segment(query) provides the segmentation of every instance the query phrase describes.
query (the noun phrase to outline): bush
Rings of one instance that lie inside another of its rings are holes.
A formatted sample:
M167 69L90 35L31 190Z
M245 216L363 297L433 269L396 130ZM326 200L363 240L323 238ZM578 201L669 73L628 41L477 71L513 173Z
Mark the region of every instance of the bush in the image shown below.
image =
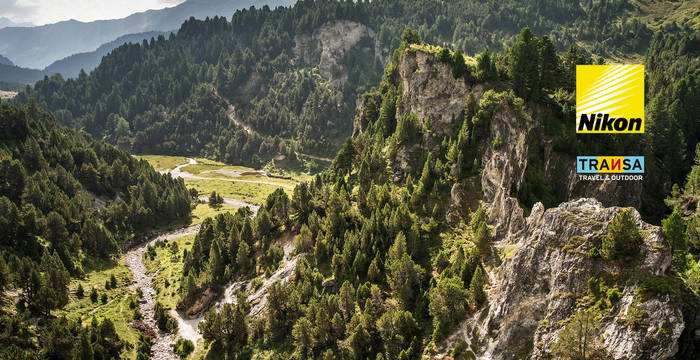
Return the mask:
M157 326L160 330L165 331L169 333L173 333L177 332L178 326L177 321L171 317L164 306L160 302L156 302L154 309L154 316Z
M194 345L191 340L179 338L177 341L173 346L173 350L175 354L179 355L182 360L191 354L194 349Z
M492 146L493 144L493 148L497 149L505 145L505 139L499 136L497 136L493 139Z
M617 287L613 287L613 288L608 289L606 296L609 301L613 304L617 302L622 296L621 292L620 291Z
M438 54L438 61L446 63L452 64L452 58L450 54L450 51L446 48L442 48Z
M607 228L607 234L603 237L602 244L602 254L605 259L609 260L616 259L636 254L642 242L642 237L632 216L629 211L625 210L616 215L614 219L610 222Z
M463 55L458 49L453 55L453 78L459 78L463 76L468 72L468 68Z

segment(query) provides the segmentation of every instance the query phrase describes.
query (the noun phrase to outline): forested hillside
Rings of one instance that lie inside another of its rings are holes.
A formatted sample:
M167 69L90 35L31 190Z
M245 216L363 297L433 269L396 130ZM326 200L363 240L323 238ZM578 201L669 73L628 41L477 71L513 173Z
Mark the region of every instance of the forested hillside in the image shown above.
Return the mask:
M358 96L377 82L392 50L398 45L400 34L407 27L417 28L425 40L473 54L487 48L496 53L513 42L520 29L527 26L537 35L548 35L559 52L577 43L582 52L615 59L639 58L645 54L654 32L663 26L667 36L690 36L688 46L676 49L694 59L695 33L677 28L693 26L685 7L660 14L633 1L617 0L612 2L504 1L379 1L365 2L301 1L291 8L251 9L236 12L231 19L188 20L171 38L160 37L139 45L126 45L111 54L93 73L69 81L56 77L41 81L29 92L17 96L19 103L35 96L40 104L55 112L63 124L84 129L95 136L136 152L208 156L231 163L259 164L278 154L291 155L294 151L315 154L333 154L351 131L351 121ZM225 117L227 107L218 95L233 103L235 116L254 131L247 132ZM640 16L661 15L664 20L677 18L677 22L643 23Z
M48 358L66 358L67 354L79 354L78 350L67 352L65 344L91 342L99 358L118 357L124 345L114 331L114 325L107 319L84 327L75 322L50 316L52 311L63 308L69 301L68 285L72 277L84 277L85 270L119 255L121 247L127 245L133 238L157 227L167 225L189 216L191 197L183 182L160 174L144 161L140 161L110 145L92 140L88 134L62 128L52 115L31 102L19 108L6 103L0 104L0 284L1 290L13 289L17 310L0 315L3 348L1 358L34 358L40 354ZM41 324L41 335L32 324L38 320Z
M698 300L697 243L697 216L685 219L676 211L663 222L663 230L640 221L637 212L616 208L605 209L595 200L577 200L546 211L539 200L556 206L563 200L554 192L565 184L548 185L543 176L542 142L556 142L554 151L562 154L591 145L597 150L622 145L639 149L646 140L611 137L601 145L569 135L573 66L594 61L572 49L560 58L547 37L536 38L525 28L511 48L494 60L486 50L473 63L458 51L422 44L418 32L406 31L377 89L365 94L356 122L357 136L346 141L329 168L308 184L297 185L291 198L274 194L251 222L243 217L221 215L203 225L184 261L181 283L181 307L188 307L205 292L218 291L225 283L241 284L238 301L219 310L212 308L199 328L210 345L209 358L248 357L263 354L287 358L408 359L446 355L465 360L477 354L491 358L579 358L583 348L593 359L648 354L670 357L678 340L678 358L693 358L697 352L692 334ZM264 313L258 314L254 295L264 278L277 271L282 251L269 244L289 230L295 234L296 267L289 281L269 285ZM694 167L685 189L685 205L697 203L697 172ZM532 280L529 269L510 266L545 267L550 264L564 273L538 273ZM591 340L583 344L574 332L583 322L589 322ZM447 97L461 99L459 107L440 105ZM652 264L674 260L668 272ZM520 205L533 212L526 222ZM647 332L654 323L664 330ZM603 202L618 196L605 192ZM535 165L519 168L525 159ZM600 329L614 329L603 337ZM529 298L530 291L545 292ZM534 72L520 71L534 65Z
M696 2L586 1L323 1L301 1L291 8L243 9L228 19L187 20L176 34L116 48L94 71L74 79L47 78L17 95L14 105L1 104L0 217L3 237L0 276L9 310L3 310L0 357L83 358L192 356L210 359L288 358L353 359L485 358L696 359L700 348L695 332L700 330L700 143L700 34ZM574 125L576 65L618 62L646 64L645 134L576 135ZM138 294L117 290L124 280L99 272L101 298L94 286L77 319L96 319L87 326L61 317L53 318L70 299L83 299L82 281L73 296L66 287L97 260L112 258L121 244L156 226L176 221L189 213L194 197L215 216L170 236L154 237L126 255ZM272 174L233 167L296 159L297 154L333 156L330 166L307 182L266 193L267 201L232 199L232 183L278 186L260 177ZM576 155L644 155L647 163L643 181L585 181L576 177ZM185 156L162 168L212 186L208 199L185 189L183 180L161 175L117 148L134 152ZM97 318L92 311L117 306L120 314ZM199 162L194 157L210 157L227 163ZM129 342L120 334L141 333ZM82 130L63 130L58 123Z

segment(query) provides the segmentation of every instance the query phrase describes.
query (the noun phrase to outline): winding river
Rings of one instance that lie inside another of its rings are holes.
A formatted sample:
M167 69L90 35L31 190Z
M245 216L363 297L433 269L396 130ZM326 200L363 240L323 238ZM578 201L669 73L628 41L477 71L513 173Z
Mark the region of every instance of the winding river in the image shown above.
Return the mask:
M125 262L133 275L134 283L131 287L141 289L143 296L139 306L143 317L143 321L155 330L157 335L153 341L151 358L155 360L162 360L179 359L172 349L176 336L159 330L155 322L154 313L154 308L156 300L156 292L153 286L153 279L157 272L149 274L143 262L143 258L148 246L152 246L159 240L171 240L197 233L200 228L200 224L182 228L159 235L129 250L124 256ZM292 256L294 236L288 234L277 241L283 247L285 256L279 269L269 278L264 281L263 285L248 297L248 301L254 304L251 314L256 314L263 310L266 303L266 291L268 286L277 281L285 281L292 274L299 256ZM203 320L203 316L188 319L172 308L169 313L178 323L178 336L190 340L195 344L202 336L198 329L199 323ZM250 291L250 281L239 281L230 283L224 290L222 298L214 305L217 309L227 303L235 302L235 293L242 288ZM224 203L240 207L249 207L252 211L254 217L260 206L236 199L224 198ZM188 159L188 163L182 164L167 172L174 177L193 177L193 175L186 172L181 172L181 168L188 165L198 163L193 159ZM268 183L263 181L244 181L251 182ZM275 182L274 185L284 186Z
M133 287L141 289L143 296L139 306L143 317L143 321L154 329L157 335L153 342L151 359L155 360L178 359L171 348L174 343L173 336L165 332L158 329L154 317L154 309L156 293L152 285L153 277L156 274L148 274L145 266L143 262L143 257L148 246L160 240L169 240L196 233L199 229L201 225L195 225L189 227L183 228L160 235L132 249L125 254L125 261L133 275L134 283Z

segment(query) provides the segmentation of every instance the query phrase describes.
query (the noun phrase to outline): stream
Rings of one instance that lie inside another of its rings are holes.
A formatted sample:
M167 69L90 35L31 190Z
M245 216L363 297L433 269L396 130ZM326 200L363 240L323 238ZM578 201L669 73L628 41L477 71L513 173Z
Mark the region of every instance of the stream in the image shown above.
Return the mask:
M170 240L197 233L201 226L198 224L165 233L150 239L128 251L124 256L125 262L133 275L134 282L132 289L140 288L143 294L139 306L144 322L154 329L157 335L152 344L152 360L178 359L172 348L177 336L158 330L153 313L156 300L156 292L153 286L153 278L158 272L148 273L143 261L144 255L149 245L153 246L157 241ZM284 248L284 257L277 271L264 281L261 287L249 295L248 300L252 304L251 315L255 315L261 312L266 304L267 289L273 282L280 281L285 282L293 273L299 256L292 256L294 247L294 238L293 234L287 234L275 242ZM185 339L191 340L195 346L202 336L198 329L198 325L204 319L203 314L193 318L186 318L175 309L171 309L170 314L178 323L178 335ZM221 299L213 305L215 309L220 309L225 303L232 303L236 301L236 292L240 289L250 290L250 280L230 282L225 288ZM259 207L237 199L224 199L225 203L238 206L249 206L255 215Z
M143 262L143 257L147 249L148 245L153 245L156 241L163 240L169 240L192 234L199 232L200 224L168 232L156 237L132 249L124 255L126 264L133 274L134 283L133 287L141 289L143 296L139 305L144 322L150 326L156 331L157 337L153 339L151 359L155 360L178 359L171 348L174 343L174 337L166 332L159 330L155 322L154 315L154 309L156 293L152 285L152 281L155 274L147 274L146 268Z

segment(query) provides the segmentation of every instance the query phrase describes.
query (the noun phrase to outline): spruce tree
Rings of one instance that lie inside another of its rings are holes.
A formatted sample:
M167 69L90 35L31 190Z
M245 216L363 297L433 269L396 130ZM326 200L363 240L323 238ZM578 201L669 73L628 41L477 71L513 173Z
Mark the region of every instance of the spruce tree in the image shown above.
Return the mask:
M602 256L606 259L610 260L636 254L642 242L642 237L632 216L629 211L623 210L613 218L613 220L608 224L607 233L602 240Z
M543 89L554 90L557 86L560 75L560 61L555 47L547 35L543 35L538 44L539 60L539 67L540 85Z
M538 57L538 42L531 32L529 28L523 28L519 37L511 49L509 61L509 74L513 80L513 86L516 94L526 100L535 100L539 95L539 91L540 87L539 82Z
M478 265L471 280L469 290L471 299L474 304L478 307L480 307L486 299L486 295L484 291L484 287L486 283L486 278L481 265Z
M686 242L685 238L686 226L685 220L680 215L678 207L676 207L668 218L664 219L662 222L663 233L667 243L670 247L672 252L679 251L686 251Z

